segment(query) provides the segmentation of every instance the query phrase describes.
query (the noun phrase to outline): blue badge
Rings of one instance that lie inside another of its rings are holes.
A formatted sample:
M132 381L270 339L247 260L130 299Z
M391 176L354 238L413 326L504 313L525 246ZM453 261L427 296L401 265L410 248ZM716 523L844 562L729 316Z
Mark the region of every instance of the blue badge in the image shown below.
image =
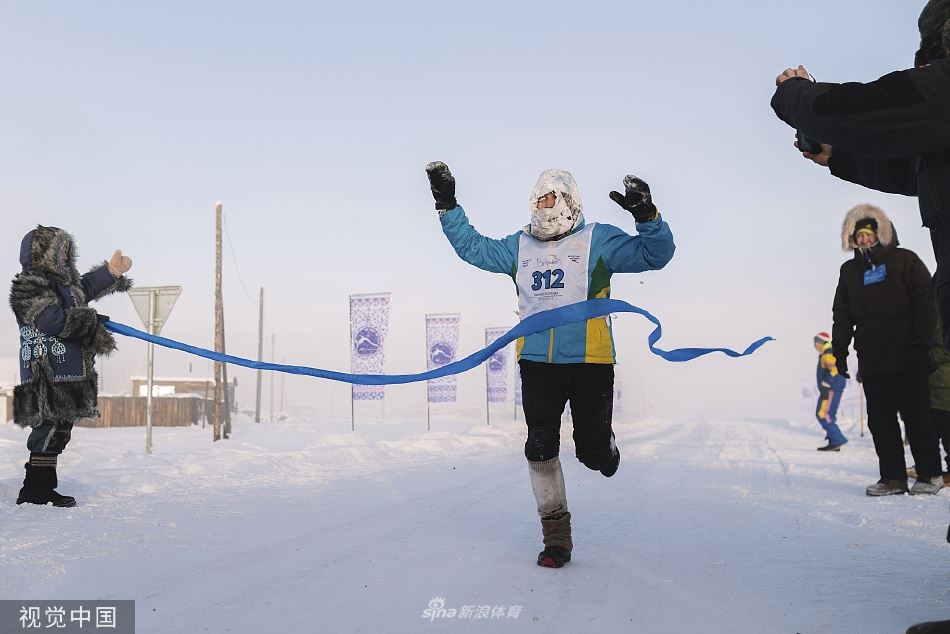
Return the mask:
M877 284L884 282L887 273L885 263L864 271L864 284L865 286Z

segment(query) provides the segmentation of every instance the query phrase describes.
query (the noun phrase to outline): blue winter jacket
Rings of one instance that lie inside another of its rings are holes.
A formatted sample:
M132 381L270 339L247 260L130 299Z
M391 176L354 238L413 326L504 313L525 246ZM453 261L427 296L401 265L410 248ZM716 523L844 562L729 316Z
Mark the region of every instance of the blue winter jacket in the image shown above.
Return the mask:
M639 235L633 237L613 225L596 223L592 232L589 264L588 299L610 297L610 277L615 273L635 273L663 268L672 258L675 248L671 231L667 223L658 216L655 220L635 225ZM516 348L519 359L551 363L589 363L612 364L616 362L615 348L609 319L597 318L584 322L564 325L518 339ZM491 239L480 234L469 222L463 208L459 206L441 215L443 232L461 259L483 270L509 275L515 282L520 238L523 230L501 239ZM582 219L572 233L576 233L585 227Z

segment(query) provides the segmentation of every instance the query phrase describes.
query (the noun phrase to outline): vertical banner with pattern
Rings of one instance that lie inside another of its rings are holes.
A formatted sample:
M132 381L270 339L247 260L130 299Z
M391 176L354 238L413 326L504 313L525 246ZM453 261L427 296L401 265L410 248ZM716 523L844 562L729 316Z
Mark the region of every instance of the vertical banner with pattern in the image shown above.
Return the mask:
M508 360L510 344L492 355L487 362L487 399L489 403L505 402L507 395ZM499 327L485 328L485 346L490 345L509 330L509 328Z
M427 370L435 369L457 360L457 353L460 324L460 314L426 314L426 340L428 364ZM429 403L455 403L457 399L457 383L456 374L427 381L427 397Z
M390 293L350 295L351 358L351 372L358 374L383 374L385 369L384 343L388 333L390 302ZM353 385L353 400L384 400L384 386Z

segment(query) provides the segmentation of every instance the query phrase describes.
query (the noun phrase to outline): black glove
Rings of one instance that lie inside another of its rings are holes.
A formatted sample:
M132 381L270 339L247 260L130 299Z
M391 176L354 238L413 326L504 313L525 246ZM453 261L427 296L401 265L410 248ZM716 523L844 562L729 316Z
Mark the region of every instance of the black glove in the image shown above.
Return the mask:
M836 367L839 375L840 375L847 379L851 378L848 372L847 363L845 359L837 359L836 362Z
M447 210L452 209L458 206L455 196L455 180L447 165L441 161L429 162L425 169L430 183L430 187L435 203L436 210Z
M633 175L628 175L624 178L625 196L616 191L611 191L609 195L612 200L632 214L637 223L652 221L657 215L657 208L653 203L649 187L647 183Z

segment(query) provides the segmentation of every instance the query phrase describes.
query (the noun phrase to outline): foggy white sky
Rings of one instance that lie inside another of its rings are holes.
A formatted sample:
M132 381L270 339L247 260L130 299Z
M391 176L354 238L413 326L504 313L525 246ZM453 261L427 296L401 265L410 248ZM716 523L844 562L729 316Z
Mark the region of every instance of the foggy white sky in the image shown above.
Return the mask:
M716 3L364 3L326 8L309 3L7 3L0 7L0 67L6 88L0 111L0 278L16 274L19 241L37 223L62 226L78 237L81 271L120 247L136 261L131 275L139 285L183 285L184 291L162 334L198 345L212 345L214 202L221 199L243 284L225 244L225 295L229 353L253 357L257 348L257 288L267 288L266 331L276 333L278 361L347 371L348 293L392 292L388 372L423 371L425 312L462 312L461 353L481 348L485 326L513 325L516 299L510 279L478 270L458 260L441 233L423 169L428 160L445 160L458 178L458 198L479 231L500 238L528 222L527 196L540 170L555 167L572 171L580 187L588 221L609 222L633 232L633 219L606 197L628 172L646 179L677 240L677 254L665 271L614 277L613 296L649 309L665 323L660 347L725 346L740 349L763 334L778 337L750 359L732 360L716 355L685 364L669 364L646 351L649 323L627 315L614 322L627 409L676 416L787 416L803 412L799 384L814 377L813 333L830 328L830 308L840 262L839 227L847 208L868 201L887 210L903 242L933 268L932 252L913 199L881 194L838 181L794 152L792 131L775 118L768 104L778 72L802 62L822 81L869 80L912 63L920 2L864 1L753 3L732 0ZM287 405L312 406L316 415L349 415L347 385L288 376ZM122 339L119 352L102 367L105 392L127 392L129 375L144 373L145 344ZM0 384L12 383L18 338L12 313L0 310ZM207 361L159 349L156 359L158 375L208 374ZM388 408L424 407L425 384L388 388ZM113 297L98 307L118 322L141 325L127 297ZM479 368L460 379L463 403L483 402L484 371ZM253 373L236 368L241 406L253 406Z

